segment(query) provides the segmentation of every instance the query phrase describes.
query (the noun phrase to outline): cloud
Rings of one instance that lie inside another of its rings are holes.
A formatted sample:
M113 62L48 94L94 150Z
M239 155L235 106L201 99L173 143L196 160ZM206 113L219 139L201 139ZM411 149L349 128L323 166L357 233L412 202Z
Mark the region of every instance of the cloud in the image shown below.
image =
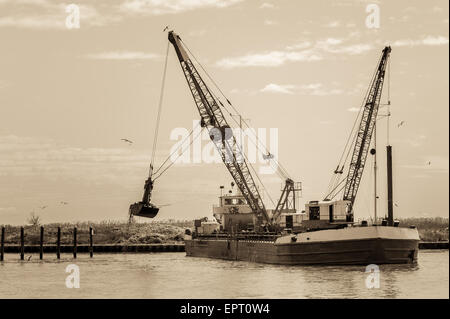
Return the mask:
M341 94L344 92L340 89L327 89L323 87L323 84L319 83L315 83L300 85L291 85L293 84L282 85L271 83L259 91L262 92L266 92L284 94L293 94L308 95L323 96L330 95Z
M421 170L438 173L448 173L449 171L449 159L448 157L433 155L429 155L431 156L422 156L420 160L421 162L418 164L411 164L401 165L401 167L411 169L416 169Z
M340 54L344 54L355 55L363 53L370 50L374 47L369 44L360 44L340 45L345 41L342 39L328 38L324 40L317 41L316 48L324 51L329 53Z
M65 19L61 14L61 17L53 16L12 16L4 17L0 18L0 27L15 27L20 28L43 29L65 29Z
M325 25L325 27L332 28L336 28L340 26L341 25L340 21L333 21L329 22L329 23Z
M65 23L67 17L66 6L69 4L57 3L44 0L20 0L14 1L4 0L0 0L0 5L6 5L11 13L0 18L0 27L9 27L31 29L54 29L67 30ZM120 16L116 16L104 14L100 14L97 9L90 5L79 4L80 16L80 27L103 26L111 22L116 22L121 20Z
M292 89L296 89L294 85L280 85L272 83L271 83L267 85L262 89L259 91L264 92L276 93L285 94L293 94L293 93Z
M297 52L273 51L257 54L249 54L241 57L227 58L218 61L216 65L223 68L248 67L262 67L260 66L269 67L275 67L283 65L287 62L310 61L317 61L322 59L322 57L313 52L308 50Z
M51 5L49 1L47 0L0 0L0 5L15 3L14 4L26 5L43 6L47 6Z
M120 182L120 178L128 173L133 176L147 168L149 159L148 151L129 147L115 148L97 148L93 147L87 148L74 147L69 145L62 145L50 139L46 139L9 135L0 137L0 176L8 176L23 177L38 176L52 179L59 178L100 181L113 181Z
M85 55L85 57L89 59L110 60L156 60L160 58L160 55L156 54L136 51L112 51L110 52L104 52Z
M205 8L225 8L240 2L243 0L126 0L119 7L121 11L129 13L146 14L155 15L174 14Z
M352 55L358 55L371 50L373 49L373 46L369 44L354 44L356 45L351 45L339 48L329 50L328 52L337 53L342 53Z
M350 112L359 112L360 110L361 109L356 107L353 107L346 109Z
M277 21L269 20L265 20L264 23L266 25L275 25L279 23Z
M435 46L446 45L450 42L449 41L448 37L440 36L427 36L427 37L420 40L416 40L406 39L394 41L392 45L398 47L409 46L409 47L425 45L426 46Z
M427 137L424 135L415 135L417 136L412 135L405 139L394 139L394 141L396 141L400 143L404 143L407 144L412 147L416 148L422 146L426 143Z
M202 36L206 34L207 30L203 30L205 29L201 30L194 30L189 32L189 36L194 37L198 37Z
M323 60L328 53L339 54L356 55L361 54L373 49L373 45L361 43L345 45L345 39L329 38L317 41L313 44L308 41L303 41L299 43L287 46L285 50L281 50L249 54L237 57L223 58L215 63L219 67L228 69L240 67L276 67L281 66L289 62L310 62Z
M323 84L319 83L313 83L311 84L301 85L298 87L299 91L299 94L308 95L323 96L341 94L343 93L343 90L335 88L331 89L328 89L324 88Z
M307 41L305 41L292 45L290 45L285 48L288 50L298 50L307 48L311 46L312 45L311 42Z
M272 3L270 3L264 2L266 3L262 3L259 8L262 9L271 9L275 7Z

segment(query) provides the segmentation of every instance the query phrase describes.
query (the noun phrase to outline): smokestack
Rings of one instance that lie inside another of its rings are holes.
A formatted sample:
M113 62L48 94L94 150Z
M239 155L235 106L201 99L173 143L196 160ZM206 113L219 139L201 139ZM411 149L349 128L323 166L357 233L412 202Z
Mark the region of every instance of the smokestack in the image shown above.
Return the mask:
M388 211L388 226L393 226L394 224L393 209L393 186L392 165L392 146L389 145L385 148L387 148L387 179Z

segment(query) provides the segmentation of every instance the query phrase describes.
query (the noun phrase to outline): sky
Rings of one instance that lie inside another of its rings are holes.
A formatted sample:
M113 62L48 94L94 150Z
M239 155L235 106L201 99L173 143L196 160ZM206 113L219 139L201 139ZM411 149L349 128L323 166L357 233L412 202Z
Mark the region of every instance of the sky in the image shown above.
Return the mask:
M377 128L379 215L386 214L386 174L385 147L389 142L393 147L395 217L448 217L449 153L448 91L449 81L448 1L373 1L351 0L324 1L216 0L76 0L70 2L47 0L0 0L0 224L24 224L32 212L41 217L43 223L85 221L126 220L130 203L140 200L151 157L167 44L166 26L176 31L242 116L253 128L277 129L277 157L292 179L302 183L301 207L309 200L323 199L384 46L391 45L392 53ZM164 205L156 219L189 219L211 215L212 205L217 203L221 184L230 189L231 177L222 163L194 163L173 164L155 183L153 199L157 205ZM174 132L190 129L199 116L174 51L170 45L155 163L156 168L168 157L177 140L170 139ZM355 218L366 218L373 215L373 157L369 156L355 207ZM268 208L278 199L283 181L274 174L261 174L260 178L267 191L263 198ZM79 7L79 28L74 27L73 11L65 12L71 2ZM367 18L374 13L373 4L379 9L379 25ZM389 137L386 104L390 99Z

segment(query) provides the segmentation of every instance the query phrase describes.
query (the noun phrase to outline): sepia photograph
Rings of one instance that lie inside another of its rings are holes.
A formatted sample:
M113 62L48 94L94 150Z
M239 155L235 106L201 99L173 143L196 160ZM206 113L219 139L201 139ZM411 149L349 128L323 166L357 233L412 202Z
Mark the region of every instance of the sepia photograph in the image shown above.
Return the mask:
M88 0L0 0L0 300L73 300L112 299L143 300L153 307L167 309L167 318L276 317L282 308L294 310L301 300L332 299L449 299L449 2L445 0Z

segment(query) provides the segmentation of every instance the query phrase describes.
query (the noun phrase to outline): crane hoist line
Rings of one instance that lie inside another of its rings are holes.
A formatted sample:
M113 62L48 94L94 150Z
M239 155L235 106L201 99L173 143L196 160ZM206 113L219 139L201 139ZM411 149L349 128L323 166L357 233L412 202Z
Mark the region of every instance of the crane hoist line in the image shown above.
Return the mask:
M350 139L352 140L353 150L350 147L346 156L344 162L340 162L334 172L334 177L343 174L345 163L351 153L350 161L346 178L339 181L339 177L329 185L334 184L334 186L329 192L324 201L331 201L338 193L342 192L342 201L347 202L349 206L348 215L348 221L353 221L353 208L356 197L363 174L368 153L377 118L386 71L391 51L391 46L386 46L383 50L366 94L360 113L357 117L357 120L361 114L360 124L355 132L356 125L356 121L344 151L349 144ZM345 157L341 155L341 161Z
M167 38L174 48L182 70L200 116L201 127L207 129L212 142L215 146L224 164L231 175L236 185L246 200L252 211L256 214L258 221L257 229L262 230L275 230L276 220L284 209L291 207L295 210L295 195L300 189L292 179L288 177L283 168L283 175L286 176L284 188L273 213L269 215L257 185L250 169L253 170L259 182L262 183L252 166L246 161L245 154L241 151L243 156L237 156L236 149L238 144L229 124L222 110L225 106L214 94L205 82L191 59L187 49L181 39L174 31L170 31ZM134 215L153 218L156 214L158 208L150 203L150 199L154 180L151 173L145 184L145 189L143 201L130 205L130 215ZM146 208L153 213L156 209L154 216L145 216ZM225 97L230 106L234 108L229 100Z

